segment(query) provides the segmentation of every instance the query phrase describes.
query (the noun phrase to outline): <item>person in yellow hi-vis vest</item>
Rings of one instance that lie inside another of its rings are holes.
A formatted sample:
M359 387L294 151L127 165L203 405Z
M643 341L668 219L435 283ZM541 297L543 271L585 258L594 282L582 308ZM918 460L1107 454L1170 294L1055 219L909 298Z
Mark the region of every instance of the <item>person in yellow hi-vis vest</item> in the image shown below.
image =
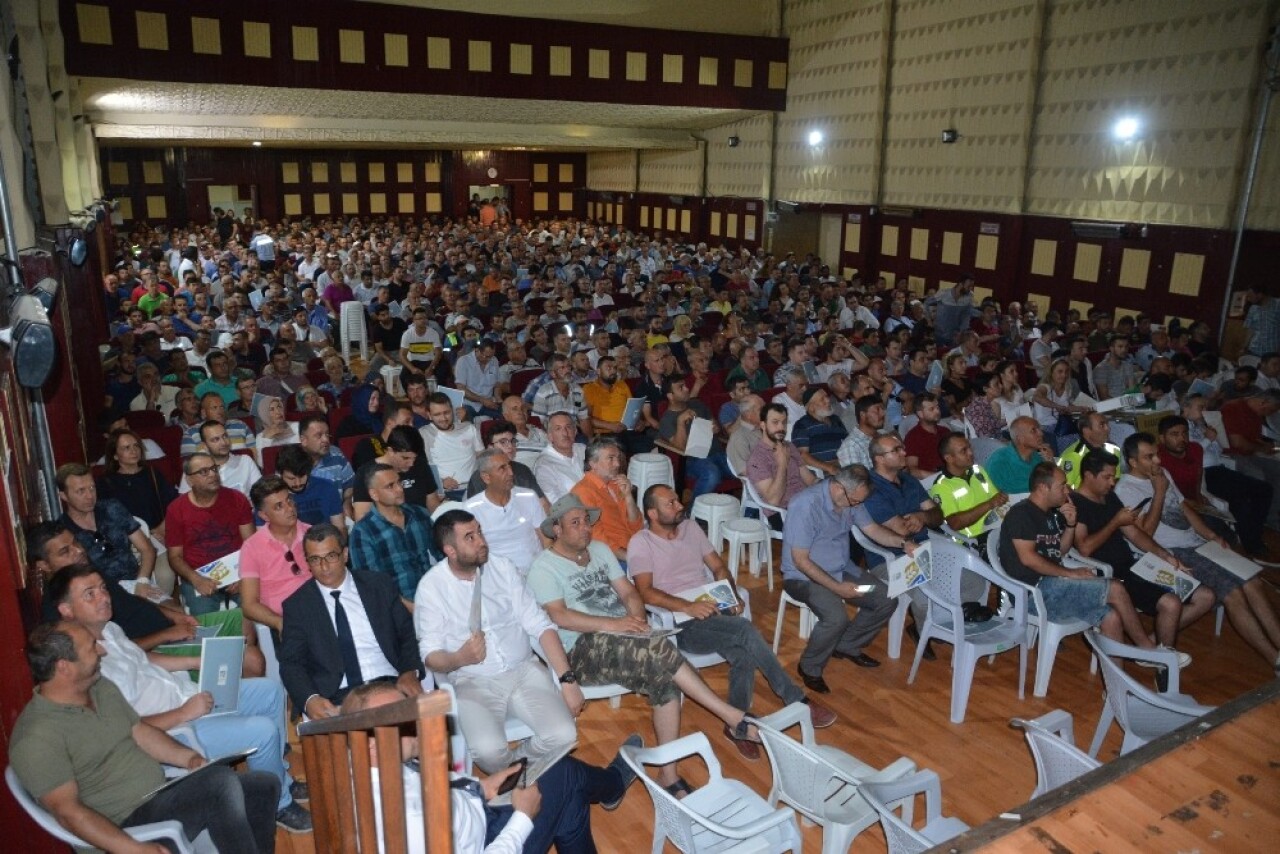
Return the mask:
M929 493L938 503L941 508L947 525L961 536L978 542L981 549L985 551L985 540L990 531L997 526L1010 498L995 486L981 466L975 465L972 447L968 439L962 434L950 434L940 444L940 451L943 461L943 471L937 482L930 488Z
M1057 461L1058 467L1063 469L1069 487L1074 490L1080 486L1081 478L1080 465L1083 458L1090 450L1104 450L1120 459L1124 459L1119 447L1109 442L1110 428L1109 420L1105 414L1097 412L1089 412L1081 416L1078 428L1081 438L1063 450ZM1116 478L1120 477L1122 473L1121 467L1117 465Z

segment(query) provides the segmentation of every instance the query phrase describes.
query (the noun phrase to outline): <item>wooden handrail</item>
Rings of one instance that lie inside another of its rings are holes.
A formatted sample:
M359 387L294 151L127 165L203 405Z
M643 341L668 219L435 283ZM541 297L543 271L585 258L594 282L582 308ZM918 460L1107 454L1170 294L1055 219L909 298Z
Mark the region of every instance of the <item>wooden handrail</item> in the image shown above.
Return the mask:
M379 769L393 769L379 775L379 797L383 821L382 850L389 854L407 853L405 802L401 773L401 736L415 731L419 742L425 847L430 854L451 854L451 833L449 774L450 760L446 717L450 708L449 697L437 691L339 717L309 721L298 727L311 795L315 850L321 854L346 854L350 852L378 852L369 744L373 742Z

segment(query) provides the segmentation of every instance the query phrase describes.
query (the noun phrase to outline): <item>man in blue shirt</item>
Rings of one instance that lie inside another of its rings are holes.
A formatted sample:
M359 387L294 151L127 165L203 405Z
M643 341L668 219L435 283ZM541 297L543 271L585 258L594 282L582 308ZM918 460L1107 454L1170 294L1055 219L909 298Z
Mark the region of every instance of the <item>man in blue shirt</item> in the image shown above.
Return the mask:
M336 482L320 477L312 477L313 462L309 454L300 445L292 444L281 449L276 462L276 473L282 477L291 494L297 510L298 520L308 525L328 523L340 528L345 525L342 494Z
M864 534L896 555L903 555L907 540L917 543L928 542L928 528L939 529L943 521L941 509L919 482L907 472L905 448L901 439L893 434L881 434L873 439L869 448L874 467L869 476L872 490L863 508L869 520L861 516L855 520ZM919 587L909 592L912 614L917 626L908 631L913 639L918 639L918 627L924 624L928 599ZM961 597L964 602L979 601L985 589L982 577L967 572L962 578ZM887 567L882 563L872 570L880 577L887 580ZM931 660L934 654L928 649L924 658Z
M866 499L871 489L867 469L857 464L837 469L831 476L804 489L790 499L783 530L782 567L785 593L810 607L818 619L797 668L807 689L824 694L830 690L821 674L830 658L846 659L862 667L876 667L880 663L863 651L892 616L897 602L885 596L886 586L862 571L852 560L849 549L849 535L855 508ZM850 619L845 603L852 603L859 609L856 618Z

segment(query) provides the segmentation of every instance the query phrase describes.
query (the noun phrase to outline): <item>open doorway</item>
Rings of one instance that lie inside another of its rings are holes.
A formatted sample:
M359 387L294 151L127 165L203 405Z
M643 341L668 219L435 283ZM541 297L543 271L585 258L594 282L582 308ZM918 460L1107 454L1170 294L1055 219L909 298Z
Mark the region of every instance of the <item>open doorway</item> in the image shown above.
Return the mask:
M257 216L256 195L256 185L211 185L207 189L209 212L218 207L225 211L231 211L237 219L244 216L246 209L251 209Z

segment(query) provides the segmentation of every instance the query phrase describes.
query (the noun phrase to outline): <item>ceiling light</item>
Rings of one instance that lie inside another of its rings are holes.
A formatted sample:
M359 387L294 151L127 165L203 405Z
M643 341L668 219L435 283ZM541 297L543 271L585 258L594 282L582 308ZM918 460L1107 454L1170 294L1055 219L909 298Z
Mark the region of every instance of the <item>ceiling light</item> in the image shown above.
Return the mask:
M823 133L819 130L811 130L808 135L808 145L815 147L821 145L823 141Z
M1132 116L1125 116L1116 121L1112 129L1113 136L1118 140L1125 141L1133 139L1137 134L1140 126L1137 118Z
M251 143L253 147L261 147L263 143L259 140L255 140Z

